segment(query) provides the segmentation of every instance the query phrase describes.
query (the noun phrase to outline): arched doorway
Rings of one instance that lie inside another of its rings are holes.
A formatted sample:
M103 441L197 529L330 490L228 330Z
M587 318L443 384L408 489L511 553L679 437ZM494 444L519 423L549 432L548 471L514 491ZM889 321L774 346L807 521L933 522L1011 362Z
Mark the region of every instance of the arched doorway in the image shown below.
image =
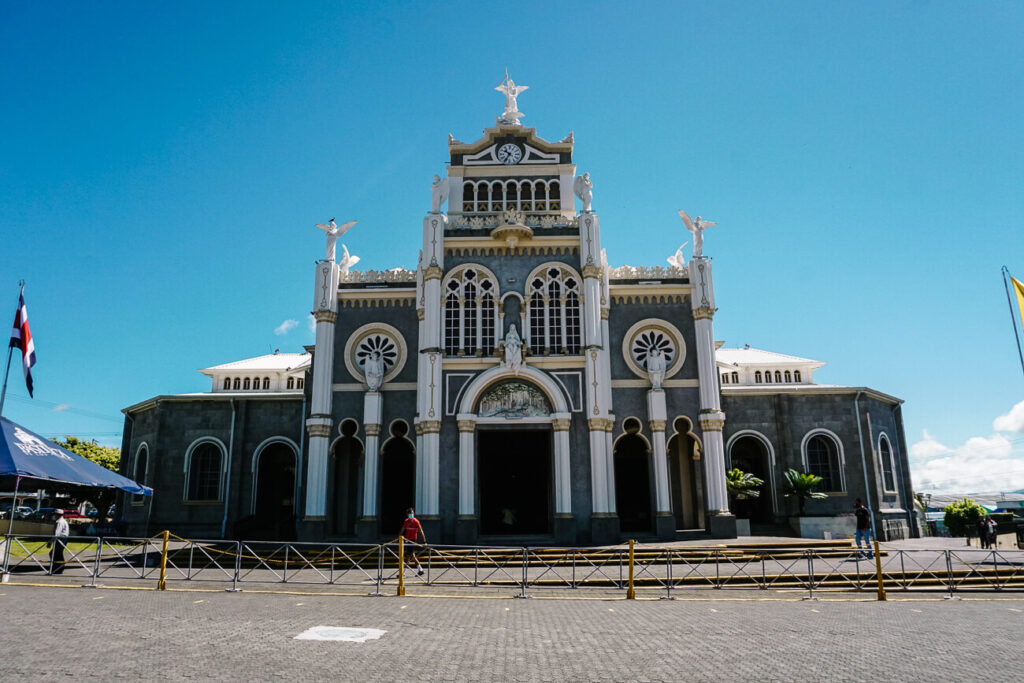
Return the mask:
M477 434L479 485L480 534L521 536L550 534L552 530L552 492L553 486L552 431L545 424L542 428L498 429L480 428Z
M752 523L768 524L773 522L772 497L769 453L766 444L758 437L751 434L738 436L730 445L729 452L731 467L749 473L762 480L764 484L759 488L760 495L756 499L736 500L729 501L734 513L737 517L750 519Z
M415 448L413 443L407 439L408 425L402 420L395 420L392 424L390 430L391 435L383 445L380 460L380 534L385 537L393 537L398 535L405 517L405 509L415 506Z
M336 536L353 536L355 532L355 524L361 504L361 487L364 450L362 445L356 437L357 423L351 419L346 419L341 426L342 437L336 441L332 450L330 479L333 489L331 497L331 533Z
M629 418L624 423L625 434L616 441L614 447L614 460L616 507L622 532L632 532L649 533L653 532L653 505L650 449L646 440L639 435L640 427L639 419Z
M697 443L692 433L692 425L686 417L679 417L673 425L674 433L667 443L666 451L670 486L670 501L678 530L703 528L704 524L702 511L703 507L700 460L695 459Z
M295 540L295 526L294 503L296 458L293 450L288 444L277 442L268 445L260 452L258 457L254 511L257 537L279 540Z

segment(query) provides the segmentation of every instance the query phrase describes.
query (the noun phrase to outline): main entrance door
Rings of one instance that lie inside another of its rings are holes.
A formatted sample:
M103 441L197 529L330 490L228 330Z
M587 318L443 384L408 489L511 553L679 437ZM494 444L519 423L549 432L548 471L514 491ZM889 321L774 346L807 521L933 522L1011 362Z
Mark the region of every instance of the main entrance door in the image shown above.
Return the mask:
M496 430L478 429L477 444L479 494L479 522L481 535L529 535L550 534L552 527L552 492L553 486L552 433L549 429L529 430Z

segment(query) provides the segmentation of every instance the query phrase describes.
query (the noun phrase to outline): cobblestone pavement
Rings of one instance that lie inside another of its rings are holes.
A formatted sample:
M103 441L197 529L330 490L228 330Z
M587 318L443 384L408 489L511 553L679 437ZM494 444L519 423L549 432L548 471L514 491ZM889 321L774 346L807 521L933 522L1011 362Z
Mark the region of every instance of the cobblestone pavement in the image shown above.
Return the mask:
M1024 666L1020 634L1024 621L1024 595L945 601L934 598L881 603L862 599L803 601L792 599L683 599L663 601L363 597L185 591L119 590L8 585L0 585L0 606L5 632L1 661L4 680L111 679L251 679L576 681L581 680L831 680L850 681L955 679L1016 680ZM317 625L384 629L384 637L363 643L294 640L295 635Z

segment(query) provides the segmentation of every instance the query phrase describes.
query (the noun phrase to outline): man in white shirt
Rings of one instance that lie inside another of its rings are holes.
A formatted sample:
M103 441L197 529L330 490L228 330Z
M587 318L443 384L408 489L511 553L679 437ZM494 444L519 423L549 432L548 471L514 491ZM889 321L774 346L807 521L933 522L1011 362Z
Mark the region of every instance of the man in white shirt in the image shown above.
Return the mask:
M69 525L63 515L63 510L58 508L54 511L55 521L54 537L51 544L51 574L62 574L64 570L64 550L67 539L69 535Z

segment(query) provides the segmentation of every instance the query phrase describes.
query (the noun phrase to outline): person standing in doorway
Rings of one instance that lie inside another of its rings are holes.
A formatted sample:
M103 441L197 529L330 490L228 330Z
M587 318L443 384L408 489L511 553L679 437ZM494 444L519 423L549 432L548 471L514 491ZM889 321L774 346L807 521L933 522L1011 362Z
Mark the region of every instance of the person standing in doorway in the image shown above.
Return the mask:
M406 511L407 516L403 523L400 533L405 537L406 544L417 544L422 537L422 545L428 543L420 522L415 516L414 509L410 507ZM417 575L422 576L424 572L418 557L418 550L413 547L407 547L405 551L405 556L404 560L405 564L411 566L410 559L415 563L417 570Z
M861 555L867 557L867 559L873 559L873 552L871 546L871 518L870 513L858 497L855 501L856 533L856 543Z
M54 511L55 519L55 525L53 538L51 542L51 574L62 574L65 568L64 561L64 550L69 534L69 525L63 515L63 510L58 508Z

